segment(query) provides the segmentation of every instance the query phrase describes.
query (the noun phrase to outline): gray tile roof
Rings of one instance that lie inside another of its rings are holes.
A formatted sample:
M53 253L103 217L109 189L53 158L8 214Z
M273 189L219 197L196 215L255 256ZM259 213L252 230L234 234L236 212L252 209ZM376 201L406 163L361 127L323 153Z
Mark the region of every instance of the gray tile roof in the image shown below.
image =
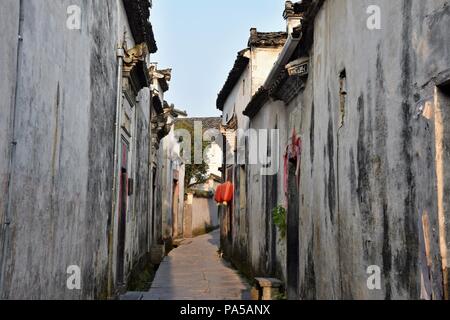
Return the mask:
M176 123L187 123L193 126L194 122L198 121L202 122L203 129L204 131L210 129L215 129L219 130L222 122L222 119L219 117L194 117L192 118L182 118L176 119Z

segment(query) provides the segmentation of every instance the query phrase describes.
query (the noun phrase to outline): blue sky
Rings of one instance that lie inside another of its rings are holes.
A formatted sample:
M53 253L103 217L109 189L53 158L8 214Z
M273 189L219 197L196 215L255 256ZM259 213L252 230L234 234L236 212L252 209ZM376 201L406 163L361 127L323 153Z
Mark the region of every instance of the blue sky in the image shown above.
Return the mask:
M238 51L246 47L251 27L255 27L260 31L285 31L285 23L282 17L285 0L154 0L151 18L159 51L151 57L152 62L158 62L158 68L173 68L173 76L169 90L164 98L170 103L174 103L177 108L187 111L190 117L203 116L215 116L219 115L215 105L216 98L226 79L236 57Z

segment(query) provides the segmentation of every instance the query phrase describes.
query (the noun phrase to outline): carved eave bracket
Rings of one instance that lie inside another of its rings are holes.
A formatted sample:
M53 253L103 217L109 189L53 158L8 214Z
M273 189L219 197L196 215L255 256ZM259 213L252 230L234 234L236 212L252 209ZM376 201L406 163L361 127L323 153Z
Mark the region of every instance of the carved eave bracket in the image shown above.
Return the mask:
M307 77L309 72L309 57L303 57L293 61L286 65L285 69L288 71L288 75L290 76L294 76Z
M124 73L130 73L132 70L139 62L144 61L148 54L148 49L146 44L145 43L141 43L132 48L125 51L124 60Z
M305 87L309 72L309 58L304 57L293 61L287 65L281 72L277 79L269 89L269 94L273 99L278 100L282 100L287 106Z
M288 74L287 70L284 69L280 71L280 72L276 78L267 90L268 90L268 92L269 96L275 100L280 100L279 95L278 97L278 92L288 78Z
M169 90L169 84L167 84L171 81L172 75L172 69L168 69L158 70L157 69L155 65L153 65L148 69L148 73L151 80L156 79L158 80L162 90L165 92Z
M144 87L148 87L150 82L147 70L146 59L149 53L148 47L145 43L141 43L130 49L126 49L123 59L123 78L126 80L124 84L124 91L133 90L135 95Z
M230 120L225 124L221 124L220 128L220 132L222 133L226 133L228 131L234 131L238 129L238 120L236 115L233 111L233 114Z
M305 87L305 79L299 76L295 75L288 78L284 83L279 89L276 95L277 98L281 100L287 105L297 96L298 96Z
M287 19L291 17L295 17L304 18L304 17L312 2L311 0L302 0L304 1L294 3L291 1L286 1L285 4L285 9L283 13L284 20L285 19Z
M283 18L286 19L292 17L298 17L302 16L300 14L296 12L295 8L294 3L291 2L293 1L286 1L285 4L285 9L283 13Z
M152 98L151 100L152 108L156 113L158 115L163 113L164 112L163 108L163 104L161 101L158 91L154 89L151 94Z
M165 108L163 113L158 114L151 122L151 128L154 133L152 142L155 149L159 148L160 141L170 133L173 123L168 123L170 112L171 110Z

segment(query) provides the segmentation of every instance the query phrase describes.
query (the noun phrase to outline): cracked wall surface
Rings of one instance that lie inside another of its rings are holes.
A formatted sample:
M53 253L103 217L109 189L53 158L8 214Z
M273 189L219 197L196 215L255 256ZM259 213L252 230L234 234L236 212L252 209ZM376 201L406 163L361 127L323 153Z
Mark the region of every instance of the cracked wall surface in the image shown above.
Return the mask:
M449 1L379 1L383 19L382 30L369 31L365 26L366 16L360 14L370 4L365 1L326 1L315 20L314 43L311 52L311 69L304 93L292 103L301 113L300 132L304 140L300 194L301 203L300 208L300 284L301 298L362 299L419 299L421 292L420 269L424 262L420 259L423 237L420 231L423 215L427 214L430 220L432 292L437 299L442 297L442 278L438 231L434 138L434 123L424 117L415 117L420 101L434 95L434 86L423 86L438 75L449 71L450 57L448 50L449 36L442 31L442 26L448 25L450 18ZM369 265L379 265L383 271L382 290L368 291L366 270ZM340 129L339 73L346 69L347 91L343 124Z
M437 159L437 147L446 150L445 138L439 144L433 113L439 105L436 99L440 84L450 79L449 35L444 30L450 23L450 1L377 1L382 13L382 29L370 31L366 26L366 10L372 1L325 1L314 20L309 57L309 74L301 91L288 105L272 99L251 119L250 128L279 128L281 138L280 159L294 129L301 136L303 145L299 199L300 206L298 287L300 299L395 299L444 298L442 267L448 242L441 237L448 234L448 207L443 199L439 202L438 190L445 193L448 177L445 158ZM270 218L264 201L270 185L259 172L260 166L250 166L248 177L249 256L246 260L255 274L270 274L265 266L270 259L267 244L266 220ZM369 290L367 286L367 267L378 265L382 271L382 290ZM275 265L283 271L277 275L285 280L286 249L283 241L277 241ZM279 178L277 202L284 204L283 182ZM441 94L441 104L448 106L448 96ZM293 59L303 57L301 44ZM342 96L342 81L345 77L346 94ZM440 134L446 138L447 129L444 124ZM442 115L447 118L448 107L442 107ZM419 113L427 105L431 110ZM442 173L435 172L440 165ZM421 276L429 279L422 283ZM279 171L282 176L283 162ZM428 293L422 292L427 285Z
M120 1L49 1L41 0L23 1L22 41L19 56L19 73L15 75L20 1L8 1L2 7L0 22L2 35L7 44L0 49L2 66L0 92L2 97L0 127L0 218L2 225L1 242L8 241L2 253L4 269L0 290L2 298L29 299L79 299L106 298L108 294L108 250L110 229L115 222L111 220L114 196L113 187L118 65L116 51L124 30L129 29L126 15ZM147 250L147 219L150 195L147 191L149 182L148 163L148 100L142 100L138 107L136 132L139 143L136 149L135 188L131 214L128 221L129 233L127 243L127 274ZM66 29L67 7L74 4L82 7L82 21L81 30ZM81 268L81 290L67 290L67 267L74 264ZM11 132L14 85L17 85L14 132ZM2 224L8 204L11 223L7 229ZM12 168L8 168L11 141L17 141L12 158ZM9 188L5 179L9 171L12 177ZM3 197L9 194L9 201Z

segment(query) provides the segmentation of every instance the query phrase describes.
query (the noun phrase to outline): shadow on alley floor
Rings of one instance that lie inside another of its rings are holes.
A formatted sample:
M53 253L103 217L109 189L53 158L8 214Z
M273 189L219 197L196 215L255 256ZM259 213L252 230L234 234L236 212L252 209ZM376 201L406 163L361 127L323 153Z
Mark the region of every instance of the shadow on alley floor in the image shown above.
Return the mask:
M149 292L145 293L129 293L122 298L128 300L132 299L143 300L250 300L250 287L244 279L230 265L218 255L219 239L219 231L217 230L212 233L187 240L179 247L171 251L169 255L165 257L157 272Z

